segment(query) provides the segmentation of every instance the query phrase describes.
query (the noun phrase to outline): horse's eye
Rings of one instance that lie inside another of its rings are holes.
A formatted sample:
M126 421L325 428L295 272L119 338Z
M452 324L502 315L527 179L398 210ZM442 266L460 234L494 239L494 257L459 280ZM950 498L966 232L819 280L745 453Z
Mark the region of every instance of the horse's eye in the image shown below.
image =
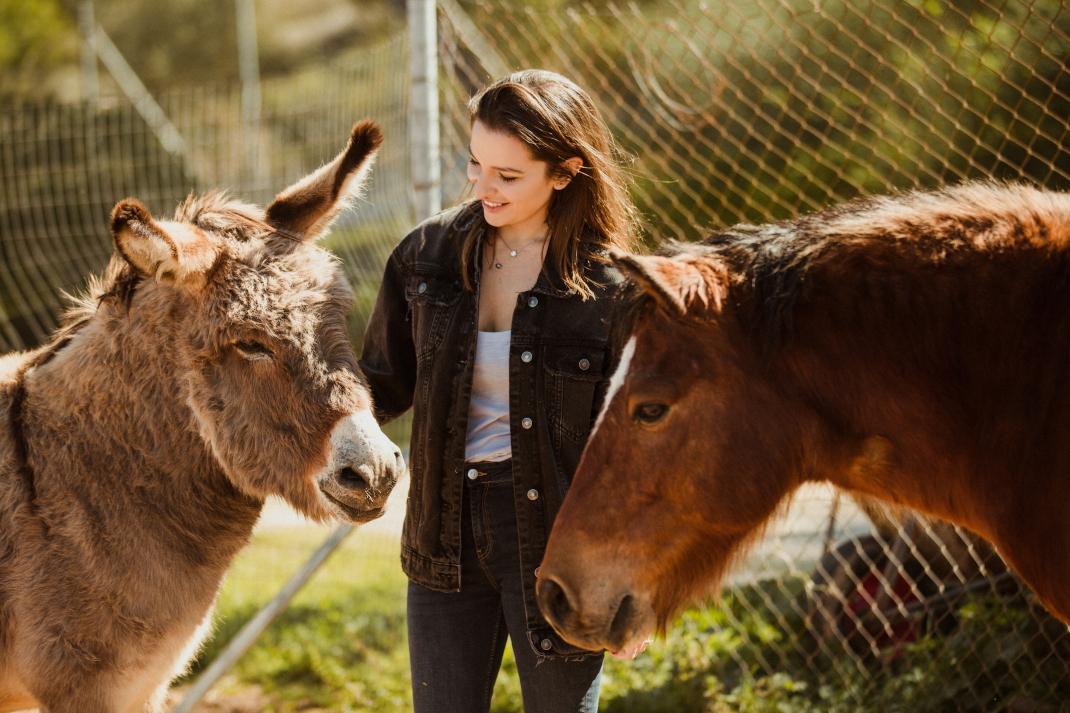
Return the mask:
M639 423L652 424L661 420L667 413L669 408L666 404L650 402L640 404L633 410L633 419Z
M254 340L243 340L234 343L234 348L245 357L255 359L272 358L274 355L271 349L262 343Z

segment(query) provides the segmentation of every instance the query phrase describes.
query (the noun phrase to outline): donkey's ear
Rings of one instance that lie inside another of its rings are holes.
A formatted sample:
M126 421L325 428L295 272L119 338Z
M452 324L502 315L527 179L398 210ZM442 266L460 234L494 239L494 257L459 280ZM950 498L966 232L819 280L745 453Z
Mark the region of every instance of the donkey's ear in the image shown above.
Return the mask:
M710 312L719 311L725 294L724 272L715 265L706 265L689 257L670 257L647 255L638 255L612 250L610 254L614 264L621 272L654 298L660 306L674 316L683 317L689 314L706 317Z
M117 203L112 212L111 225L115 245L118 252L132 268L142 275L162 282L191 287L202 285L204 276L214 263L218 254L218 248L199 230L193 226L174 222L156 222L145 206L135 199L129 198Z
M295 237L304 241L314 240L322 234L341 210L347 206L350 199L359 194L383 138L379 127L369 119L354 124L349 142L344 150L332 161L313 172L278 194L266 212L267 222L291 238Z

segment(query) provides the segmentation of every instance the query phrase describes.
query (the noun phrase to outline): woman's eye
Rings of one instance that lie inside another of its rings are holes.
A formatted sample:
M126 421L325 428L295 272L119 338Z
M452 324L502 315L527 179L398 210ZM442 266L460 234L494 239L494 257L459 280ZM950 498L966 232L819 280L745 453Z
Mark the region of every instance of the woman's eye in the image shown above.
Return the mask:
M242 340L234 343L234 348L245 357L250 358L272 358L274 355L270 348L260 342L253 340Z
M469 156L468 160L468 164L471 166L477 166L479 165L475 158L470 156Z
M513 176L501 176L502 181L508 183L515 181L519 177Z
M666 404L650 402L641 404L636 407L633 412L633 419L637 422L647 424L652 424L661 420L667 413L669 408Z

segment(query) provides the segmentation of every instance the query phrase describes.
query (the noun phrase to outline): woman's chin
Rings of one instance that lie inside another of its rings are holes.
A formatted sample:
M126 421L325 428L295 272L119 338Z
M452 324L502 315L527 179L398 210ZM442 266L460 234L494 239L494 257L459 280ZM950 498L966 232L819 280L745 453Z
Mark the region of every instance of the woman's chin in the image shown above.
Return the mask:
M506 221L500 212L492 211L484 208L483 211L485 221L490 225L494 227L501 227L506 224Z

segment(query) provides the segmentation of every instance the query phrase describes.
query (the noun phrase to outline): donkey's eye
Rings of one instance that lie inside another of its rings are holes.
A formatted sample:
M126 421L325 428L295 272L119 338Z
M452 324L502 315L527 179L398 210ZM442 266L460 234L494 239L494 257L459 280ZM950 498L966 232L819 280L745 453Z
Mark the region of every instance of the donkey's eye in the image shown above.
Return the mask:
M646 424L652 424L658 422L668 413L669 409L668 405L660 403L649 402L640 404L633 410L632 417L636 422Z
M262 343L254 340L242 340L234 343L234 348L241 354L246 357L255 359L272 358L274 355L271 349Z

